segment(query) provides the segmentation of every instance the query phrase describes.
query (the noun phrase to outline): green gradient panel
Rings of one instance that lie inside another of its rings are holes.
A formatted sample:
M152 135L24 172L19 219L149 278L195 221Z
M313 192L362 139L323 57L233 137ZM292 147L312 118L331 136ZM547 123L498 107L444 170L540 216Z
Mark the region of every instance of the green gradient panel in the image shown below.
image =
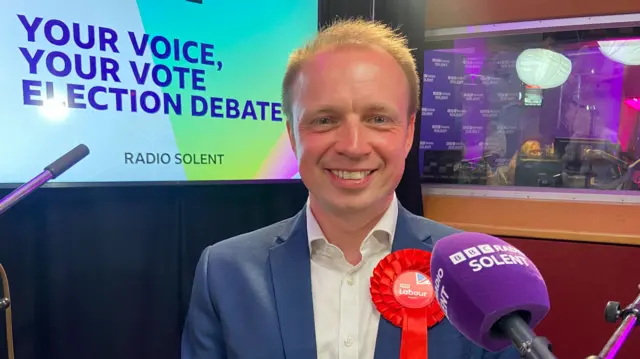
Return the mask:
M223 62L223 69L219 72L216 67L199 64L193 65L185 61L153 60L164 65L204 69L206 91L193 91L190 85L181 90L177 80L163 90L169 94L181 93L183 98L183 116L169 115L177 144L181 153L223 153L225 157L224 165L209 166L203 165L184 165L187 180L222 180L255 179L258 171L281 135L286 130L284 121L280 122L233 119L191 116L190 95L236 99L242 104L245 100L280 102L281 83L289 53L309 40L317 32L318 2L309 0L251 1L234 1L204 0L203 4L190 3L185 0L137 0L144 31L151 36L160 35L170 39L191 40L215 45L214 60Z

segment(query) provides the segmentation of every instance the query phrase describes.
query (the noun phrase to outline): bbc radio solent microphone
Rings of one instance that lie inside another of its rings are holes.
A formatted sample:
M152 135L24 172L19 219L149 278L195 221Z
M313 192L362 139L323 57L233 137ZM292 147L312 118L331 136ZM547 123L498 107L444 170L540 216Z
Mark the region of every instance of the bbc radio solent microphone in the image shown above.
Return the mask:
M449 259L453 265L468 265L472 270L472 272L479 272L486 268L490 268L497 266L511 265L530 266L529 259L521 251L514 247L508 245L494 244L479 244L481 245L472 246L449 255ZM447 304L449 296L444 287L440 285L444 274L443 268L438 268L437 272L432 274L435 277L434 282L434 287L438 297L437 299L445 313L447 312Z

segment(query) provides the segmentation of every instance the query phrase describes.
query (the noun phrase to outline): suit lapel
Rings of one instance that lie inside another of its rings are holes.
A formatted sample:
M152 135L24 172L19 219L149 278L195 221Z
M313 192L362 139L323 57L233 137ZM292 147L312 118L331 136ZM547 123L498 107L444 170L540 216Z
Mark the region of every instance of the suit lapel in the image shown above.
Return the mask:
M276 305L282 338L285 358L295 359L300 358L315 359L317 355L316 346L313 304L310 271L310 256L308 246L305 209L303 210L291 220L291 226L286 233L276 239L276 245L271 249L269 257Z
M431 252L433 247L431 240L431 236L427 227L419 224L417 220L412 217L408 211L400 206L398 216L395 233L393 241L392 252L404 249L414 248ZM401 328L395 326L381 316L380 318L375 351L375 359L390 359L399 358L401 337Z

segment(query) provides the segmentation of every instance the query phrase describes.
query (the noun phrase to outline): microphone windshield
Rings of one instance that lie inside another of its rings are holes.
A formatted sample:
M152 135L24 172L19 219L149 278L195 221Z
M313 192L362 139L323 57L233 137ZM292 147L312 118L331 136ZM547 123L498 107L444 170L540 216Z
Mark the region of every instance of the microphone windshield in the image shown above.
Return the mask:
M493 353L509 347L512 342L497 328L496 321L509 314L519 314L532 329L541 321L548 312L550 307L548 293L544 280L535 265L520 251L506 242L492 236L479 233L464 232L448 236L437 241L432 251L431 270L437 300L452 325L471 341Z
M52 174L53 179L57 178L81 160L88 156L90 152L87 146L83 144L80 144L56 160L44 169L48 171Z

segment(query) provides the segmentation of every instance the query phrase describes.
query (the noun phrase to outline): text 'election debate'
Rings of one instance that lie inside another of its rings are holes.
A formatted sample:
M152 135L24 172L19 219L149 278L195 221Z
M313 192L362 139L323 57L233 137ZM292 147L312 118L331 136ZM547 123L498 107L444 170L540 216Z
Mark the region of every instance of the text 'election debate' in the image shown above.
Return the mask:
M202 117L281 122L283 118L280 102L245 100L212 96L208 93L206 83L212 82L211 71L221 72L224 64L219 60L213 44L134 33L130 31L120 33L111 28L73 23L69 24L61 20L36 17L30 19L23 15L16 15L26 34L27 43L18 48L27 64L29 76L22 81L23 104L43 107L49 99L63 101L70 109L91 109L101 111L118 111ZM76 78L75 83L58 84L43 78ZM140 61L117 61L128 56ZM106 56L95 56L98 51ZM93 51L91 55L82 52Z

